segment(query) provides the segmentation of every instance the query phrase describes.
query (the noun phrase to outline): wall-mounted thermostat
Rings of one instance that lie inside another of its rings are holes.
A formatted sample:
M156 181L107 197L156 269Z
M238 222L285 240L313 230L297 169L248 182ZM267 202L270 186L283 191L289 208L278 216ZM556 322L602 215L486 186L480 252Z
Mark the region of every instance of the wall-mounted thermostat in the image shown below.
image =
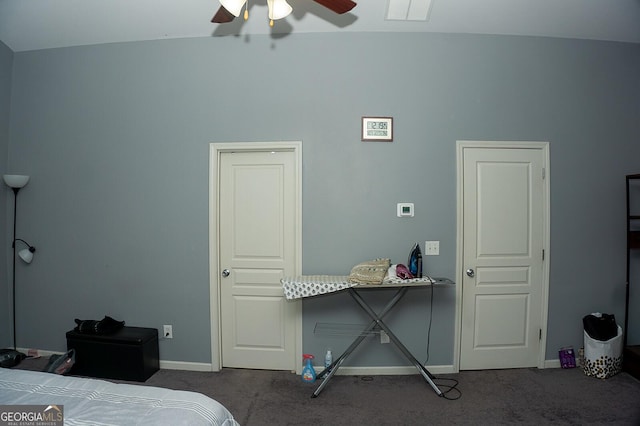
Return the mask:
M397 216L400 217L414 217L414 204L412 203L398 203L397 206Z

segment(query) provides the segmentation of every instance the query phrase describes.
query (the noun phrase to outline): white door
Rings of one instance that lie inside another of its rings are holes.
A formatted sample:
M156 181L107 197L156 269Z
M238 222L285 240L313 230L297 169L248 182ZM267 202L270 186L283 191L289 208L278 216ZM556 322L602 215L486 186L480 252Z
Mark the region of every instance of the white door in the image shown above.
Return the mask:
M218 211L219 219L219 240L220 330L222 361L222 367L286 370L296 370L296 322L300 304L285 300L280 280L283 276L299 274L297 262L299 218L298 173L297 155L292 149L284 151L224 152L220 154Z
M460 369L518 368L540 366L544 358L543 332L546 327L546 282L544 264L546 199L545 194L545 150L540 148L496 147L476 147L472 145L462 148L462 245L462 305Z

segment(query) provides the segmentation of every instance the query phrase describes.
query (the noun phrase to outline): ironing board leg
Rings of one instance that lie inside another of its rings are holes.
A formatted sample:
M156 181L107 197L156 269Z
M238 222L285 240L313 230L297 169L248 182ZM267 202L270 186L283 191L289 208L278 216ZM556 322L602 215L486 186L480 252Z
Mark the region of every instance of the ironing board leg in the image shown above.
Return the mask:
M442 392L433 381L434 376L420 363L385 324L382 320L382 315L379 316L353 288L350 288L350 294L363 310L365 310L378 326L387 333L390 339L400 350L411 363L417 368L420 373L434 390L438 396L443 396ZM392 306L406 293L407 287L403 287L396 295L392 301L395 300ZM388 311L382 311L385 313Z
M340 357L333 362L329 368L321 371L317 376L317 378L324 378L322 382L314 392L311 397L313 398L317 397L340 367L342 364L361 343L376 326L383 316L384 317L404 295L407 289L403 288L397 292L395 296L389 301L379 315L372 316L373 320L361 333L343 353ZM357 293L350 288L349 291L353 298Z

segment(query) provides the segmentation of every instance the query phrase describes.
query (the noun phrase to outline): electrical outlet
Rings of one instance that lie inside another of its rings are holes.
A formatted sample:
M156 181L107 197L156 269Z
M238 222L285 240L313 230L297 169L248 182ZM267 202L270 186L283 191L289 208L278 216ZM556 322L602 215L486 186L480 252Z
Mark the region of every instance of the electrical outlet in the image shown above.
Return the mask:
M163 337L167 339L171 339L173 338L172 325L164 325L163 328Z
M439 241L425 241L425 255L439 255Z
M380 330L380 343L382 344L386 344L390 343L390 339L388 335L384 330Z

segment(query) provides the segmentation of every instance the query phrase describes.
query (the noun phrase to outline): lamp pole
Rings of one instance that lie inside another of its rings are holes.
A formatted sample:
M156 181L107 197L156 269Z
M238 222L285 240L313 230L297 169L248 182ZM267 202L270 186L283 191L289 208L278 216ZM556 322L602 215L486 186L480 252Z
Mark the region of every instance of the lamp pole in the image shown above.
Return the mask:
M13 323L13 346L14 350L17 350L16 337L16 276L15 278L16 270L16 229L17 207L17 198L20 187L13 187L12 189L14 193L14 206L13 229L13 233L12 244L13 254L12 277L12 295L13 303L12 307Z
M12 280L12 295L13 303L12 307L13 325L13 338L14 350L17 350L16 335L16 249L15 245L16 241L17 202L18 191L27 184L30 178L28 175L18 175L4 174L3 179L7 186L11 187L14 193L14 206L13 229L12 247L13 251Z

